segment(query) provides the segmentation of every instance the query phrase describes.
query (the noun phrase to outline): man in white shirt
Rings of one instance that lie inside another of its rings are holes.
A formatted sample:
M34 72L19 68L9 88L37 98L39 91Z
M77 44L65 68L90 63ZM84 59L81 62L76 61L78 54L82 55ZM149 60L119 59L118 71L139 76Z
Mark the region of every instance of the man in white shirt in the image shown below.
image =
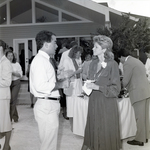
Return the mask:
M37 101L34 107L34 112L35 118L38 124L39 132L40 136L41 146L40 150L56 150L57 148L57 141L59 122L60 103L59 102L60 95L58 89L62 88L67 87L69 86L69 82L70 81L66 80L59 82L57 82L56 77L55 70L52 63L50 61L50 57L54 55L55 55L55 51L57 47L55 34L51 32L43 30L36 35L36 39L37 49L39 50L38 53L33 60L31 64L30 75L30 91L36 98L37 96Z

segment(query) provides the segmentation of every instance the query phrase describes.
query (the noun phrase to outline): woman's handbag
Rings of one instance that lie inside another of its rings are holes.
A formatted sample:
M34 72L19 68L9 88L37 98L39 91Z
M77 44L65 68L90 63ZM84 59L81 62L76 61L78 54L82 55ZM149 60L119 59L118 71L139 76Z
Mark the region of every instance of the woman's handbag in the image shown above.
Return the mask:
M70 86L68 88L64 88L64 94L67 96L72 96L74 87L74 83L72 82L70 82Z

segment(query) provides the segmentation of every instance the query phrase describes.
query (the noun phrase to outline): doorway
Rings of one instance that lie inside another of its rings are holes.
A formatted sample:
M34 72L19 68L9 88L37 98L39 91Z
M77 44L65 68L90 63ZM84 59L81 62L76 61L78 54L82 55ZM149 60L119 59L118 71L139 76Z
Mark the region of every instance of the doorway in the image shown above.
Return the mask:
M26 77L26 73L27 71L30 58L34 55L36 55L37 51L35 40L34 38L29 38L31 39L14 39L13 41L14 53L16 53L17 60L20 64L22 68L23 74L22 80L28 80L27 75Z

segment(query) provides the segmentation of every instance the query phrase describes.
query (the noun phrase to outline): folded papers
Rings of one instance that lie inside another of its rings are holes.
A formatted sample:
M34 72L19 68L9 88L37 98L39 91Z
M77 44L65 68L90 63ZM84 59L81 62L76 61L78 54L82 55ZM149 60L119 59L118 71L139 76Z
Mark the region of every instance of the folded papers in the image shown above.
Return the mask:
M83 84L82 88L86 95L87 93L88 97L91 93L92 91L92 89L87 88L86 84L87 85L89 83L95 82L95 80L87 80L85 81L84 82L84 86Z

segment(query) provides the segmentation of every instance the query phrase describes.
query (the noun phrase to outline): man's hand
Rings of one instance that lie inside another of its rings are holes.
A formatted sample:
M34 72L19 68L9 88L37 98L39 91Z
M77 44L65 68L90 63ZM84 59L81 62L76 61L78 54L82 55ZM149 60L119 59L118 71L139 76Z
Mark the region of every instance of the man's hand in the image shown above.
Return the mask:
M57 78L61 80L72 77L74 74L73 75L73 70L67 70L65 71L59 72L57 76Z
M64 88L68 88L70 85L70 79L68 78L66 79L62 79L56 82L55 87L53 90L53 91Z

